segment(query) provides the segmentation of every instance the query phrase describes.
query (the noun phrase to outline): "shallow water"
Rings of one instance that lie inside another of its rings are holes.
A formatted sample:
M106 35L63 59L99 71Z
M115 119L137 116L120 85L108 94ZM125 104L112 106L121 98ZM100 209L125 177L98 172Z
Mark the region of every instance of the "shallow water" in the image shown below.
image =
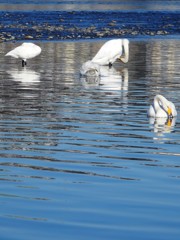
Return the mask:
M0 10L56 10L67 11L92 10L102 10L108 11L111 10L140 11L175 11L180 10L180 4L178 0L145 0L147 1L138 0L134 1L134 0L82 0L45 0L25 0L27 1L21 0L15 0L17 1L12 0L4 1L6 0L1 0L0 5Z
M168 39L144 39L130 40L130 61L126 65L116 62L111 69L103 68L103 76L99 79L88 79L79 77L79 68L83 62L93 57L104 41L44 42L38 43L42 48L42 54L33 60L29 60L27 68L22 68L20 60L4 57L5 53L19 44L9 43L1 43L0 54L0 77L1 81L0 90L0 100L1 104L0 121L1 148L0 155L0 197L0 231L1 239L90 239L164 239L179 239L180 183L179 162L180 126L179 117L171 122L161 121L154 121L146 117L146 112L155 94L160 93L175 103L178 112L180 112L179 98L180 94L179 70L180 60L180 41L176 39Z

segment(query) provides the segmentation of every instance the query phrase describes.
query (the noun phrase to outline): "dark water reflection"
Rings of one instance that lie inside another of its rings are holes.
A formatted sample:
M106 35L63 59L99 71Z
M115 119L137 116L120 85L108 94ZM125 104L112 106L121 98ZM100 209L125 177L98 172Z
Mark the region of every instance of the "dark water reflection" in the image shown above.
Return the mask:
M0 94L1 109L0 114L0 127L1 143L0 147L1 213L1 231L0 235L2 239L93 239L156 239L177 239L179 235L179 203L180 197L179 190L179 156L180 131L178 118L170 122L147 119L146 112L155 94L161 93L175 103L178 113L180 108L179 100L180 92L179 74L180 54L180 41L175 39L159 39L130 41L130 62L126 65L117 62L111 69L105 67L101 69L103 76L99 78L81 78L79 74L80 67L83 62L93 57L103 42L99 41L65 42L55 42L39 43L43 50L41 55L35 59L28 62L27 68L21 69L21 62L16 59L7 58L3 56L15 45L11 43L1 43L0 58L0 77L1 81Z

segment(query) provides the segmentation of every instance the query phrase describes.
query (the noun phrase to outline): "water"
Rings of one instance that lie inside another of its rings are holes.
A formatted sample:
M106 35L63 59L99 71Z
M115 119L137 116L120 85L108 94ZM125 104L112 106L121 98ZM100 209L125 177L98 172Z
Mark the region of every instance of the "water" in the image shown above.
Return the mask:
M103 11L79 11L75 12L59 11L13 11L9 12L5 11L0 11L1 24L0 41L13 41L11 40L19 41L36 40L41 41L47 40L56 41L68 39L78 40L82 39L117 38L121 37L122 38L149 36L166 35L179 36L180 33L179 28L180 12L171 11L165 12L137 12Z
M59 10L63 11L63 10L67 11L88 10L94 11L98 10L110 11L108 10L139 11L176 11L180 10L180 4L178 0L145 0L147 1L138 0L134 1L134 0L97 0L60 0L28 0L24 1L20 0L15 0L17 1L11 0L6 1L2 0L0 2L0 10L37 10Z
M155 123L147 118L146 112L155 94L160 93L175 103L178 113L180 112L179 98L180 94L179 72L180 56L180 40L175 38L160 39L130 39L130 62L125 65L117 62L110 70L104 66L104 76L99 79L88 79L79 77L79 68L83 62L93 57L104 41L84 41L44 42L38 43L42 48L42 54L33 60L29 60L27 68L22 69L20 60L3 57L7 52L20 43L1 43L0 56L0 90L1 111L0 116L0 133L1 137L0 154L0 223L0 239L16 239L20 240L43 239L139 239L174 240L179 239L180 231L179 203L180 199L180 178L179 167L180 153L179 149L180 139L180 125L179 118L175 119L170 123L159 121Z

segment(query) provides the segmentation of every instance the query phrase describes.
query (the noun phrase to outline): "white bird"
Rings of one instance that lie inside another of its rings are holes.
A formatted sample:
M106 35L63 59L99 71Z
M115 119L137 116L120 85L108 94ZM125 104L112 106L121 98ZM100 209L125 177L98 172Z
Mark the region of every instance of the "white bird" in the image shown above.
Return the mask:
M114 39L106 42L100 49L92 60L92 62L96 63L100 65L109 65L110 68L114 62L118 59L122 61L123 63L127 63L129 59L129 40L127 39Z
M15 58L19 58L22 59L22 65L23 67L27 64L25 60L33 58L37 56L41 53L41 48L38 46L32 43L23 43L23 44L17 47L6 54L5 56L11 56Z
M81 67L80 72L82 76L99 76L100 74L100 68L98 64L94 63L93 62L89 60L90 61L88 61L84 63L83 64Z
M161 95L156 95L154 98L153 104L151 105L148 111L148 115L149 117L166 118L171 118L177 116L177 112L174 104L166 99L166 98Z

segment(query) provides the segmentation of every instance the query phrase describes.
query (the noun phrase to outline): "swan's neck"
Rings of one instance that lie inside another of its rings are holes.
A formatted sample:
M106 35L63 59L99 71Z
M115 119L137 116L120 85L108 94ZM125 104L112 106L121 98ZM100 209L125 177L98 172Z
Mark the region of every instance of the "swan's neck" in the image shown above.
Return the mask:
M160 104L158 99L155 99L154 102L154 107L156 114L160 109L165 110L161 108Z
M157 113L159 109L160 111L160 109L164 111L164 112L168 114L166 115L170 114L167 112L168 107L168 103L167 99L166 99L162 96L161 95L157 95L154 100L154 104L155 110Z
M122 45L123 53L124 53L122 57L120 57L121 61L125 63L127 63L129 60L129 41L127 39L123 39L122 41Z

